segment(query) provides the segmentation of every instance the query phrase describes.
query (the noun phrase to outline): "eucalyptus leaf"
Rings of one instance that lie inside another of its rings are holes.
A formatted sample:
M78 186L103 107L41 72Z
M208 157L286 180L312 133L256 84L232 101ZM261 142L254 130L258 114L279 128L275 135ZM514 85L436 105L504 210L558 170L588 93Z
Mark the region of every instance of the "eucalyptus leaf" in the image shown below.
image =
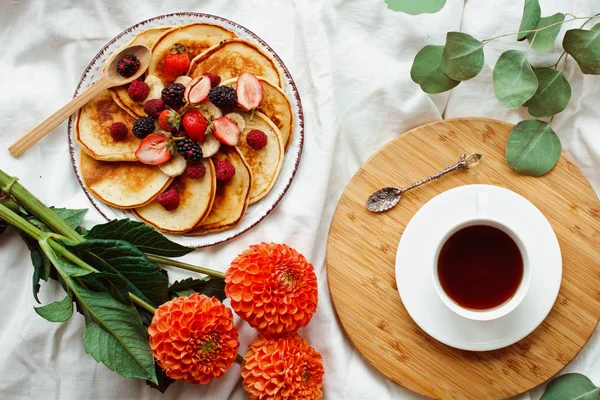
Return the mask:
M506 158L508 165L518 173L533 176L541 176L548 172L555 166L559 159L561 154L561 144L559 138L552 129L549 123L537 120L526 120L518 123L512 130L509 136L506 148Z
M529 35L530 31L535 29L538 24L540 20L541 14L541 9L538 0L525 0L524 5L524 9L523 14L520 25L517 40L521 41L525 39Z
M195 292L203 294L210 297L215 297L221 301L222 301L226 298L225 291L225 281L221 278L208 276L201 279L188 278L180 281L176 281L169 286L169 291L172 297L187 296Z
M591 31L580 29L576 29L568 30L565 35L563 41L563 47L565 51L575 59L584 74L600 75L600 23L593 27Z
M460 82L453 80L441 71L440 66L444 46L427 45L416 54L411 70L411 77L414 82L420 85L421 89L426 93L435 94L447 91L457 86Z
M34 307L35 312L42 317L47 320L51 322L63 322L68 320L72 316L73 310L73 302L71 293L68 291L66 295L63 299L44 306L38 307Z
M96 269L107 273L119 275L124 279L130 292L155 306L168 301L168 278L165 272L156 265L149 261L141 251L129 242L118 240L89 239L78 244L68 247L72 252Z
M534 50L540 52L548 52L552 50L557 37L561 28L560 22L563 22L565 18L565 14L557 13L548 17L542 17L537 25L536 29L540 29L545 28L545 29L535 32L530 33L527 37L528 40ZM547 27L551 25L554 26Z
M484 63L484 55L483 48L484 44L470 35L460 32L448 32L442 56L441 67L442 72L452 79L458 81L463 81L471 79L479 74L483 67Z
M86 352L92 355L96 361L101 362L109 368L125 377L135 377L149 380L157 384L154 361L148 342L146 330L134 306L120 303L107 293L92 291L71 280L70 284L77 299L79 306L85 310L86 320L86 326L83 341Z
M547 386L545 391L540 400L600 400L600 390L590 379L583 375L578 373L570 373L558 377L552 380Z
M141 222L127 219L114 220L104 224L95 226L88 232L86 236L91 239L104 239L123 240L135 245L141 252L170 257L177 257L185 255L195 250L195 249L179 245L171 241L153 228Z
M535 117L550 117L563 111L567 106L571 97L571 87L569 83L561 72L547 67L533 69L538 81L538 88L533 97L523 105L528 108L529 114Z
M515 50L508 50L499 57L493 72L494 91L497 98L506 108L513 109L522 105L534 95L538 87L538 81L528 60L526 52Z
M446 0L384 0L388 6L388 8L394 11L398 11L413 15L416 15L424 13L435 13L439 11L445 6Z

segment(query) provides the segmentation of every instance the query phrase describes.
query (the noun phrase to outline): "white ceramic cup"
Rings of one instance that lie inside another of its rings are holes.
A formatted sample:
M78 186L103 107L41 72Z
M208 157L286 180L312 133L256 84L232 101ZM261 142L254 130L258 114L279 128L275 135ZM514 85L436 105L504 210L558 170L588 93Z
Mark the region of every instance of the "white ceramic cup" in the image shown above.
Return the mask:
M484 321L488 321L498 319L512 312L524 299L530 286L532 278L532 273L528 258L527 250L524 246L522 241L514 231L503 222L485 217L487 218L475 218L463 221L448 230L438 245L431 263L432 267L432 277L434 288L439 298L450 310L463 317L471 320ZM441 285L438 274L438 262L439 254L444 244L453 234L462 229L473 225L482 225L491 226L501 230L510 236L517 245L521 253L523 260L523 276L519 286L513 296L503 303L496 307L482 310L470 309L463 307L458 304L446 294Z

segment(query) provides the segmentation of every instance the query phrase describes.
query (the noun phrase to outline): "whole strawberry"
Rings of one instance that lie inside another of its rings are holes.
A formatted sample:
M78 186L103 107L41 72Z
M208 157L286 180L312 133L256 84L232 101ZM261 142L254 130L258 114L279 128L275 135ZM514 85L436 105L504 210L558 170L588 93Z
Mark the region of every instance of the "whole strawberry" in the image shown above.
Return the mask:
M182 121L183 127L188 136L192 139L198 142L203 142L208 125L208 124L204 116L196 109L193 109L186 112L183 116Z
M171 110L163 110L159 115L158 119L160 127L164 130L170 132L174 132L178 131L181 123L181 118L180 114L175 111Z
M181 44L174 44L171 49L169 54L165 58L163 68L163 73L165 77L168 81L174 81L178 77L186 73L190 66L190 62L189 55L185 46Z

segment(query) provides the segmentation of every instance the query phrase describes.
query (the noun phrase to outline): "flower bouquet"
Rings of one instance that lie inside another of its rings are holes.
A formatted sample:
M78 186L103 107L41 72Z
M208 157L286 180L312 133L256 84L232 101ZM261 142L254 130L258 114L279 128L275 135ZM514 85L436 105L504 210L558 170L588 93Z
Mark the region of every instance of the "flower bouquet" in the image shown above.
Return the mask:
M250 399L317 399L322 397L323 369L321 355L296 332L308 324L317 307L318 289L313 266L299 253L285 244L263 243L251 246L236 258L225 273L173 260L194 250L172 242L152 228L140 222L128 220L114 220L87 230L80 225L86 211L47 207L12 177L0 170L0 225L8 224L16 228L30 250L33 266L33 294L37 302L41 280L57 279L65 291L64 299L34 309L41 317L53 322L64 322L72 316L74 303L85 319L83 342L86 352L109 368L125 377L140 378L163 393L174 380L203 385L223 375L236 361L241 363L242 384ZM232 310L260 333L244 357L238 356L239 341ZM207 275L201 279L190 278L169 283L168 274L159 264L175 267ZM223 303L228 298L231 309Z

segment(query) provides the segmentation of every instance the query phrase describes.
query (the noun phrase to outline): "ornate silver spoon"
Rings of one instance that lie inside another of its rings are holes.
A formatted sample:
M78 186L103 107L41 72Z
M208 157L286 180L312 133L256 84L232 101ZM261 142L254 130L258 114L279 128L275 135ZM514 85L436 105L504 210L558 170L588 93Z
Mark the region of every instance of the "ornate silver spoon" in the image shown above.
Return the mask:
M381 212L386 211L394 207L399 201L402 195L406 192L430 181L441 177L446 174L457 170L466 169L475 164L482 158L481 154L474 153L467 156L463 154L455 165L448 167L441 171L423 180L414 183L404 188L385 187L374 192L368 199L365 206L372 212Z

